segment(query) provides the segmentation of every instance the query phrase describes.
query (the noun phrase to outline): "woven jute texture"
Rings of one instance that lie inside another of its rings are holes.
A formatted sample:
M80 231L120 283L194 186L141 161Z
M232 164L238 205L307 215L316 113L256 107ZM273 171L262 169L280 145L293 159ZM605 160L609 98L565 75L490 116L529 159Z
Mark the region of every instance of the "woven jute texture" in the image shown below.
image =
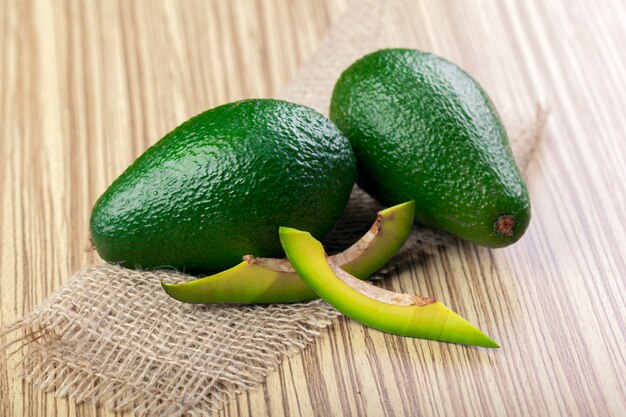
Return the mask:
M177 282L193 278L173 271L141 272L108 265L100 265L78 272L32 312L3 330L1 334L6 355L18 354L20 367L26 380L38 388L72 400L102 403L114 410L133 409L137 415L208 415L219 409L236 394L259 385L285 356L298 352L317 337L321 329L331 324L339 313L322 301L284 305L252 306L185 305L171 299L161 290L160 281ZM332 29L315 54L279 96L326 112L332 87L341 71L361 55L385 46L408 46L402 38L401 2L369 1L356 1L339 23ZM345 213L325 242L330 251L342 250L368 229L380 206L356 187ZM510 136L515 155L523 171L542 132L546 114L539 109L507 110L502 115ZM376 277L382 278L388 270L402 267L406 259L450 242L453 238L442 233L416 226L406 246Z

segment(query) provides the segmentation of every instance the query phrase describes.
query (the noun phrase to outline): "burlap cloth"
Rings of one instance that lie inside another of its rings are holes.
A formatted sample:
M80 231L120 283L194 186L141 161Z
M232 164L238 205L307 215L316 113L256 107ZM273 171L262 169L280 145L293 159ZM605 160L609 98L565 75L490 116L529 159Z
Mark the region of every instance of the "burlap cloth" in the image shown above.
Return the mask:
M19 366L26 380L38 388L78 402L85 401L104 404L113 410L134 409L136 415L209 415L238 393L256 386L288 355L298 352L315 339L321 329L329 326L339 313L322 301L285 305L251 306L185 305L170 299L160 288L160 281L184 281L192 278L172 271L140 272L109 265L98 265L77 273L32 312L3 330L1 334L6 354L21 353ZM342 69L367 52L390 46L412 46L403 40L402 3L373 0L353 2L346 14L332 29L308 63L302 67L292 82L283 89L278 97L308 105L326 114L332 88ZM367 230L380 206L356 187L346 212L326 240L331 251L345 248ZM544 125L545 113L538 109L506 109L502 114L510 136L514 153L522 169L526 166ZM454 238L432 230L416 227L405 247L387 266L387 270L401 267L406 259L445 244Z

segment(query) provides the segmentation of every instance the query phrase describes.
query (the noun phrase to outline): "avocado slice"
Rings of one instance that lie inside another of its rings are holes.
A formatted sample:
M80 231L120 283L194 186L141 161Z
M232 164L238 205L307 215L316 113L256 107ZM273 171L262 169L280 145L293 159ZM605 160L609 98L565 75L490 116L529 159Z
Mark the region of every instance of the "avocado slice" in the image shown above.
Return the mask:
M387 263L402 247L410 235L414 219L415 202L412 200L383 210L377 213L377 218L368 232L358 241L350 247L342 252L331 256L333 263L340 266L343 270L360 279L366 279Z
M257 303L300 302L319 298L317 294L301 280L287 259L262 258L246 255L241 263L220 273L196 280L178 284L162 284L165 291L176 300L188 303ZM409 201L378 212L377 217L371 228L360 240L344 251L331 257L334 263L357 278L366 279L388 262L391 258L405 243L412 229L414 208L415 202Z
M356 278L335 265L325 252L322 245L310 233L291 228L281 227L279 231L280 240L289 260L303 281L313 289L322 299L347 316L363 324L382 331L398 335L493 348L500 346L467 321L433 298L397 293L377 287Z
M299 278L287 260L271 258L255 258L251 256L244 256L243 262L231 268L216 274L192 281L176 284L161 283L163 288L172 298L182 302L204 304L213 303L254 304L284 303L305 301L319 298L316 293Z

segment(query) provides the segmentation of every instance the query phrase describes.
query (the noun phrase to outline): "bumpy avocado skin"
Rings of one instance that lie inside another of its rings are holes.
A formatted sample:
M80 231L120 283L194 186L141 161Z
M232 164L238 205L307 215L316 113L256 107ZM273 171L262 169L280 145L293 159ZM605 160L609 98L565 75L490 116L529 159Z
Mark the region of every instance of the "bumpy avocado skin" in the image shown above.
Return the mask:
M459 67L435 55L408 49L388 49L375 52L360 59L343 72L335 87L329 116L349 139L357 159L357 183L386 206L412 199L416 201L415 219L419 222L446 231L465 239L489 247L504 247L516 241L523 235L530 221L530 204L527 190L511 152L506 132L492 103L478 83Z
M278 235L278 226L291 226L310 231L320 238L329 230L344 210L355 180L356 163L348 141L332 122L310 108L277 100L254 99L227 104L205 112L180 125L140 156L102 195L93 208L90 226L93 241L100 256L107 261L133 268L175 268L190 271L215 271L228 268L240 262L243 255L250 254L261 257L275 257L283 254Z

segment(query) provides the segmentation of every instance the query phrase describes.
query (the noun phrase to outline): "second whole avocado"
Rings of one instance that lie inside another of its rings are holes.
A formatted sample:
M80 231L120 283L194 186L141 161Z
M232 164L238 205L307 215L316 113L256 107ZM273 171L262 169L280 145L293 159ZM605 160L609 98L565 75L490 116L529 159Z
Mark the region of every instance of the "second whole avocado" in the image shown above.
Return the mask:
M459 67L435 55L411 49L385 49L365 56L345 70L335 86L329 116L349 139L357 159L357 183L386 206L413 199L416 203L415 216L417 221L487 247L503 247L515 242L523 235L530 221L530 205L528 193L512 154L505 129L492 103L478 83Z

